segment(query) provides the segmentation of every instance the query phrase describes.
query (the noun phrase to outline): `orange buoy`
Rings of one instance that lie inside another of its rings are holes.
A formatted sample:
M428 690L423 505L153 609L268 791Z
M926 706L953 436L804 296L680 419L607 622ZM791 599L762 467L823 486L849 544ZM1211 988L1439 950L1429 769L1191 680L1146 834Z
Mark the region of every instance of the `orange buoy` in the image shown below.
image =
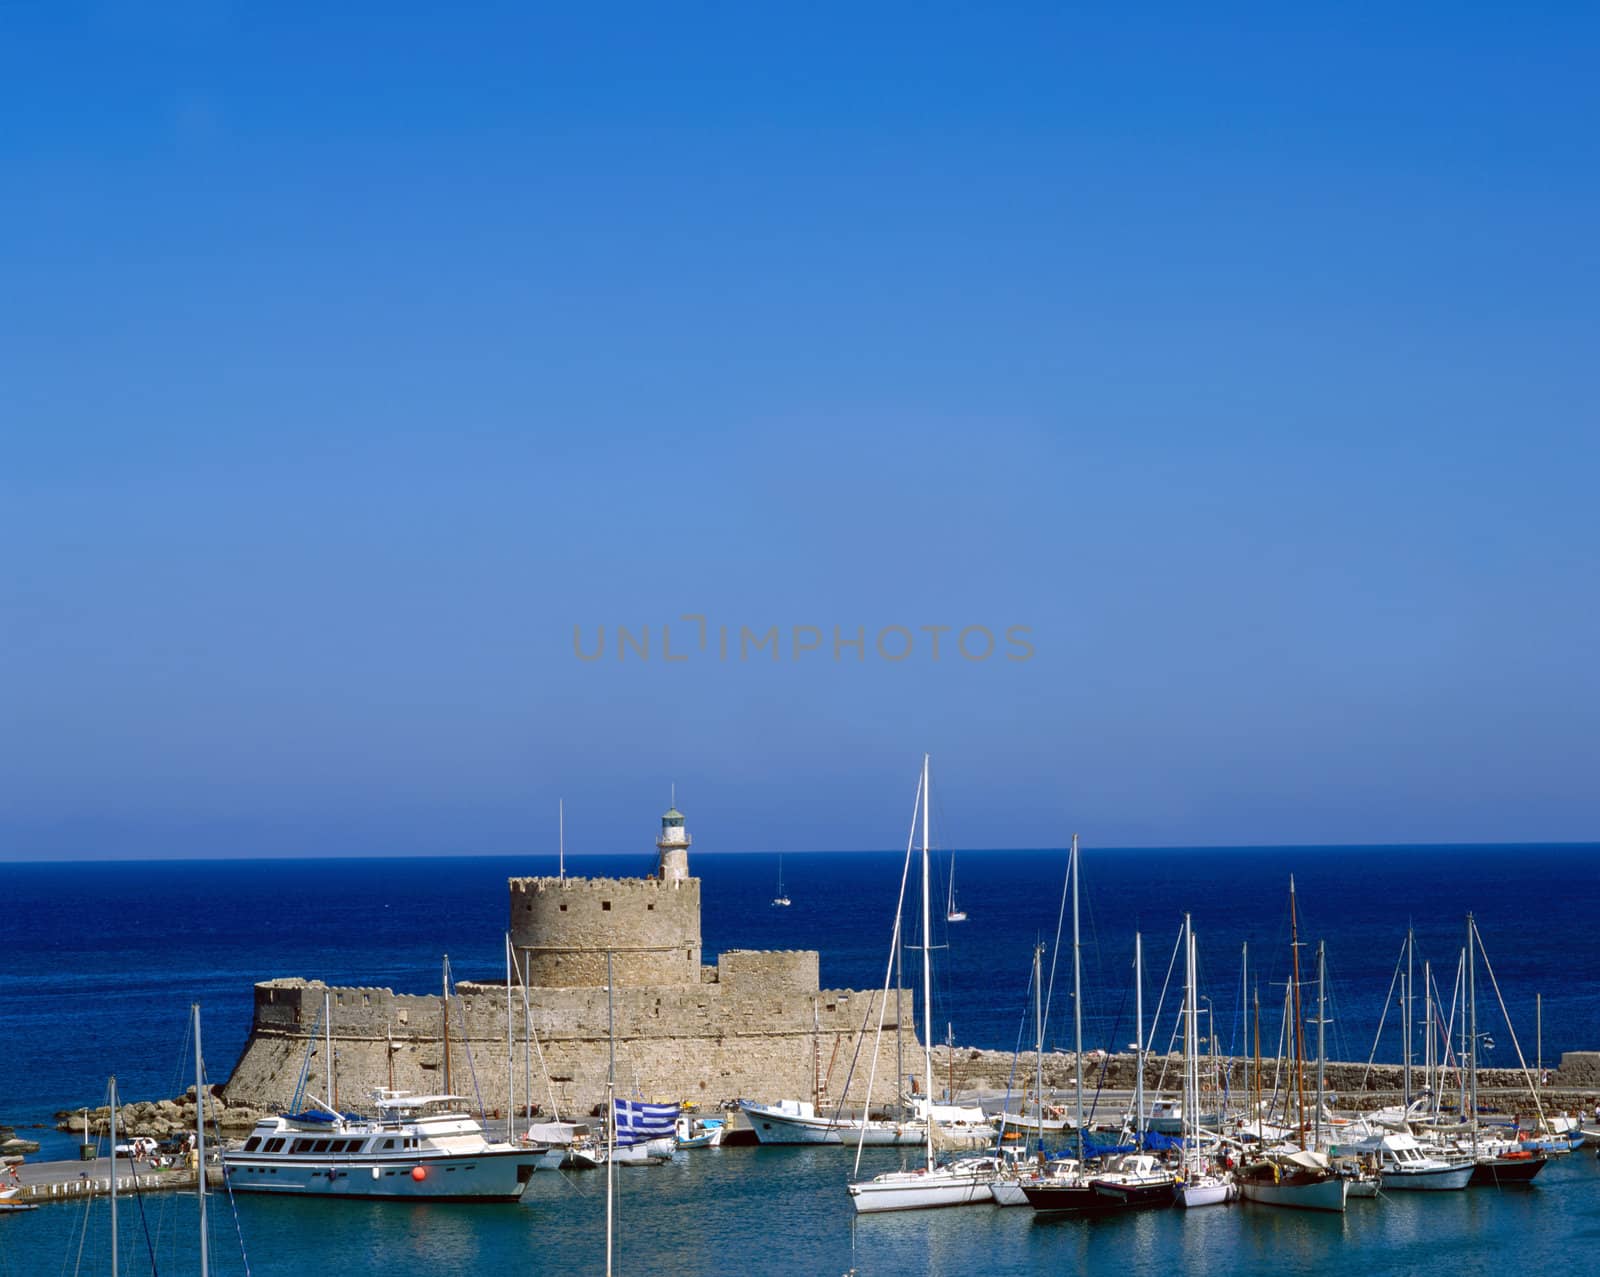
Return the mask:
M427 1173L426 1169L421 1166L417 1166L411 1169L411 1178L415 1181L420 1182L426 1179Z

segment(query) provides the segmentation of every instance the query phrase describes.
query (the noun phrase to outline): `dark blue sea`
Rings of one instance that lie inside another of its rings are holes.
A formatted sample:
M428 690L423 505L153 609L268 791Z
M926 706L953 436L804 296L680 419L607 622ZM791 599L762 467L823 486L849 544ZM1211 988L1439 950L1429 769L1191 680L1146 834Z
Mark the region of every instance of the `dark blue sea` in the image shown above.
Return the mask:
M174 1096L190 1083L184 1048L189 1003L203 1003L209 1076L225 1079L248 1033L253 981L289 975L431 993L444 952L460 978L501 978L507 876L554 872L552 856L506 858L6 864L0 966L0 1119L66 1157L73 1141L33 1127L57 1110L101 1103L111 1071L128 1099ZM1494 979L1479 969L1479 1021L1496 1043L1487 1063L1556 1062L1562 1051L1600 1048L1600 949L1589 936L1600 907L1600 845L1568 846L1083 850L1084 1013L1087 1044L1122 1050L1134 1039L1133 935L1143 934L1145 1012L1163 1008L1155 1045L1166 1048L1179 977L1163 993L1183 911L1191 911L1201 950L1201 980L1220 1048L1244 1050L1239 951L1247 941L1271 1042L1290 962L1288 884L1294 874L1303 962L1326 941L1331 1059L1398 1061L1400 1048L1395 1012L1378 1033L1408 923L1448 999L1472 910ZM711 1274L736 1265L765 1273L866 1273L1155 1272L1186 1264L1233 1272L1310 1273L1337 1262L1361 1271L1489 1272L1511 1263L1569 1267L1573 1256L1600 1254L1600 1182L1591 1153L1550 1168L1532 1192L1442 1194L1355 1208L1344 1220L1234 1209L1073 1224L1033 1223L1030 1212L978 1208L851 1221L838 1150L727 1150L688 1156L680 1166L622 1175L622 1271ZM509 1263L518 1271L601 1272L599 1178L546 1175L518 1208L450 1208L242 1200L238 1220L255 1274L445 1272ZM706 960L726 948L818 948L824 987L882 986L903 857L884 852L785 855L789 909L773 909L776 857L698 854ZM1064 852L973 851L954 857L955 893L968 921L935 924L935 1035L1007 1051L1032 1035L1029 973L1034 942L1055 943L1067 860ZM74 1207L0 1218L0 1275L69 1270L82 1219ZM154 1198L143 1221L161 1271L196 1271L180 1242L187 1203ZM571 858L569 873L639 875L652 869L654 855ZM1070 1042L1069 957L1056 973L1051 1043ZM86 1257L104 1250L103 1220L84 1234ZM938 856L935 894L943 905L952 859ZM1536 1042L1535 995L1542 995L1542 1042Z

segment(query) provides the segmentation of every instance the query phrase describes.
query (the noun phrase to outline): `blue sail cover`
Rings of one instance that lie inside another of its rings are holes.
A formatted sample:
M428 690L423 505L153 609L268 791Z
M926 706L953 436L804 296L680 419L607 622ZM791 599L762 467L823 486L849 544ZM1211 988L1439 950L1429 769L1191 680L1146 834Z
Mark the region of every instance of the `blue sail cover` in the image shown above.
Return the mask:
M1185 1142L1183 1138L1171 1136L1152 1131L1145 1133L1143 1139L1145 1148L1155 1152L1163 1152L1183 1149Z
M614 1103L616 1142L620 1147L643 1143L651 1139L673 1136L680 1105L647 1104L639 1101L616 1099Z

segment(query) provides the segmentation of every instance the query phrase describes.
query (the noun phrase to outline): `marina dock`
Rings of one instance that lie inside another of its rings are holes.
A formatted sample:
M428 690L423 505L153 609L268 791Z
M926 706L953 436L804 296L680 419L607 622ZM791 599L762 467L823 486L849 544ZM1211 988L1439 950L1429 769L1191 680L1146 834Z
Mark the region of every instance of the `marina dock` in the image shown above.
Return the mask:
M15 1200L29 1205L110 1195L111 1160L103 1157L89 1161L61 1161L23 1162L16 1167L21 1188ZM188 1167L156 1170L145 1163L129 1163L126 1158L118 1158L116 1186L119 1196L160 1192L193 1191L196 1187L196 1171ZM222 1183L220 1167L214 1165L207 1168L208 1187L219 1188Z

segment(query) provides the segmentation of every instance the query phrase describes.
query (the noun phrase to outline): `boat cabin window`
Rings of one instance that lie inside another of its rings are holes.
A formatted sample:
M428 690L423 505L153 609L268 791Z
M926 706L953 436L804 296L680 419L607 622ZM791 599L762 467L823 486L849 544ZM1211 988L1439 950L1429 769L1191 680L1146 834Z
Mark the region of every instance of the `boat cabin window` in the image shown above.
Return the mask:
M283 1148L285 1141L283 1138L272 1138L267 1141L263 1149L264 1152L269 1153L278 1152Z
M382 1148L386 1150L391 1150L396 1148L398 1142L393 1138L386 1138L382 1144Z
M325 1138L314 1142L310 1151L314 1153L326 1152L331 1142Z
M290 1149L290 1153L301 1153L310 1152L313 1140L301 1138L303 1139L296 1139Z
M260 1137L252 1137L246 1141L243 1152L253 1152L260 1146L261 1142Z

